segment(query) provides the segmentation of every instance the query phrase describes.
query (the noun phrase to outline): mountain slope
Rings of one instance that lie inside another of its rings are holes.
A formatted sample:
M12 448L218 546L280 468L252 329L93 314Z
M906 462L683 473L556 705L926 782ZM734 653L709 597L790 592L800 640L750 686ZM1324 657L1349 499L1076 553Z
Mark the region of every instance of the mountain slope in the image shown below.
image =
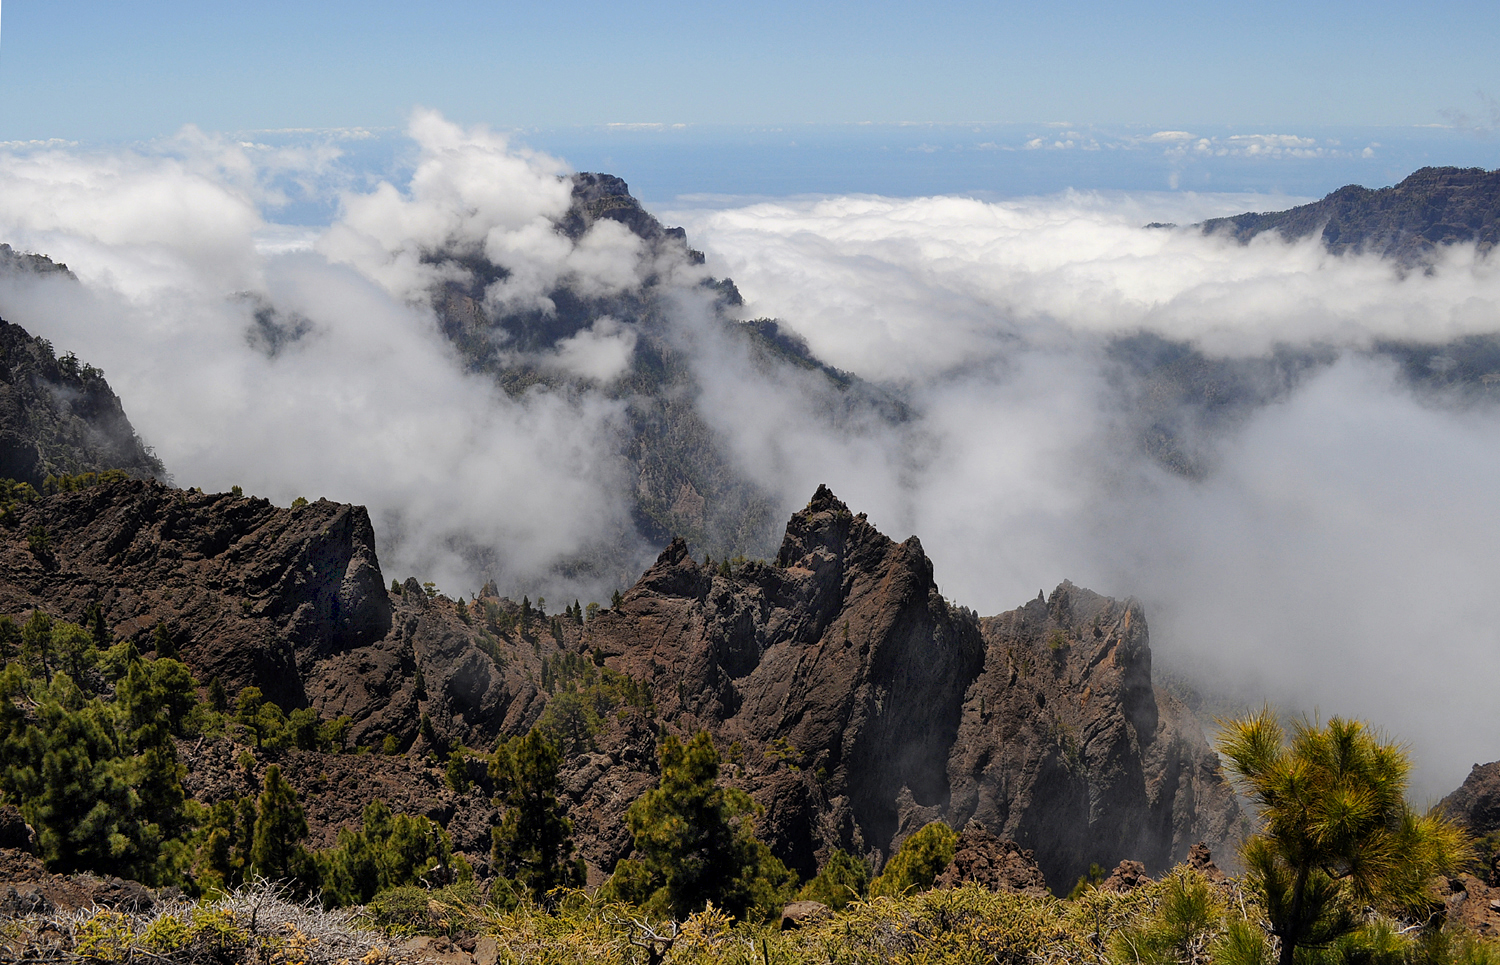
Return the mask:
M1424 263L1438 246L1473 241L1482 253L1491 250L1500 238L1500 170L1489 171L1479 168L1425 167L1393 186L1374 190L1355 185L1346 186L1313 203L1278 212L1250 213L1205 221L1200 226L1205 233L1224 232L1244 242L1265 231L1274 230L1290 241L1318 234L1329 252L1376 253L1409 265Z
M135 433L119 400L104 379L104 373L69 353L57 358L50 341L32 336L20 327L0 319L0 477L28 483L39 489L48 475L72 475L116 469L137 477L165 477L163 465Z

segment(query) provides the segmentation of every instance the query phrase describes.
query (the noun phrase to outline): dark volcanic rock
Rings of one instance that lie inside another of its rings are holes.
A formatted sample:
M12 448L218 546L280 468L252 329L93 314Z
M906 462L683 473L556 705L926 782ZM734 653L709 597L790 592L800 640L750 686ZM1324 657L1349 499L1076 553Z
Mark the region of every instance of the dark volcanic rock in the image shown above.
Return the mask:
M0 613L20 614L37 607L63 618L80 620L89 605L98 602L115 637L133 639L143 651L152 649L151 636L157 623L164 623L184 659L203 680L218 678L231 690L254 684L286 708L306 704L302 676L320 659L380 640L389 629L391 608L375 554L373 532L365 509L321 500L294 510L277 508L265 500L176 490L151 481L125 481L60 494L16 507L14 528L0 532ZM51 549L43 556L31 551L27 535L38 527L47 532Z
M1127 893L1151 883L1151 879L1146 873L1145 867L1140 861L1124 860L1116 867L1109 877L1098 886L1101 891L1117 893Z
M964 684L979 671L982 650L975 617L945 602L933 582L931 565L915 538L895 544L821 488L810 504L790 521L776 567L750 563L730 578L689 558L685 544L675 541L614 610L602 613L588 628L587 642L606 655L607 664L651 685L659 715L681 734L709 728L724 748L738 741L748 752L739 774L767 810L761 830L804 873L816 867L816 853L835 847L887 853L894 841L948 803L947 753L958 731Z
M984 670L967 690L964 721L950 759L952 824L960 824L973 817L1034 851L1053 888L1064 888L1095 863L1108 865L1132 857L1158 872L1187 857L1192 843L1205 839L1220 848L1238 835L1240 818L1230 790L1196 720L1177 700L1153 688L1147 626L1139 604L1112 600L1065 582L1048 598L981 622L986 651Z
M473 791L455 795L428 761L457 745L489 750L498 738L526 733L569 686L558 674L610 668L650 696L601 715L598 731L579 737L561 774L561 788L594 884L632 847L623 813L655 780L659 736L710 730L726 759L723 775L766 807L757 829L783 859L807 876L839 846L878 864L912 832L935 818L961 828L974 817L1019 845L974 850L973 868L1011 866L1029 848L1054 889L1070 883L1092 863L1135 857L1155 871L1183 858L1200 838L1219 846L1233 833L1237 811L1196 724L1183 708L1152 689L1146 626L1138 608L1064 584L1049 599L985 621L942 598L918 540L889 540L823 488L790 520L776 564L699 565L676 540L615 606L588 623L537 614L523 633L519 607L487 590L467 605L428 593L413 579L395 592L384 586L365 510L322 500L289 510L256 499L174 490L150 481L103 484L18 505L13 528L0 530L0 612L22 620L33 607L76 621L97 602L111 631L147 650L160 622L201 681L218 677L231 691L254 683L285 707L304 705L353 719L352 744L369 748L394 741L402 757L283 752L276 758L305 801L316 843L326 844L373 799L446 823L458 846L482 863L495 813L482 766ZM266 754L246 772L237 744L206 738L179 748L193 796L208 802L255 794ZM51 549L38 554L25 534L46 530Z
M0 849L24 851L35 855L37 847L37 837L33 828L28 824L18 809L13 805L0 806Z
M137 882L111 877L102 878L87 874L61 876L47 872L40 859L25 851L0 849L0 917L72 911L96 907L111 908L134 913L149 912L156 904L156 895Z
M731 576L697 563L675 542L613 610L599 614L584 636L611 666L651 685L659 719L682 735L705 728L740 755L732 776L768 809L758 827L781 855L806 874L835 846L882 860L910 833L934 818L962 827L973 817L1032 850L1054 888L1072 881L1090 865L1137 857L1159 871L1186 857L1193 841L1227 842L1239 831L1239 812L1191 713L1152 687L1146 625L1137 604L1115 602L1065 583L1048 600L984 621L942 599L918 541L893 542L821 487L807 508L792 518L775 567L749 563ZM605 866L620 854L601 849L590 856Z
M1481 836L1500 831L1500 761L1481 765L1476 763L1461 786L1442 800L1438 806L1443 813L1466 826L1473 834Z
M161 464L136 435L120 403L99 370L69 354L57 359L50 341L33 337L19 326L0 320L0 477L29 483L40 490L47 475L76 474L116 469L141 478L166 476ZM16 259L37 259L49 266L53 263L39 256L16 255L6 246L0 246L0 270L34 270L28 262L17 268Z
M1023 849L1013 841L1002 839L984 829L978 822L970 822L960 836L952 862L935 880L934 887L951 888L967 883L976 883L992 891L1031 894L1042 898L1050 893L1045 879L1032 851Z
M1291 241L1318 233L1330 252L1373 252L1409 265L1423 262L1437 246L1473 241L1481 251L1489 251L1500 238L1500 170L1486 171L1480 168L1428 167L1418 170L1395 186L1374 190L1355 185L1343 187L1319 201L1280 212L1246 214L1206 221L1200 226L1204 232L1225 232L1244 242L1264 231L1275 230Z

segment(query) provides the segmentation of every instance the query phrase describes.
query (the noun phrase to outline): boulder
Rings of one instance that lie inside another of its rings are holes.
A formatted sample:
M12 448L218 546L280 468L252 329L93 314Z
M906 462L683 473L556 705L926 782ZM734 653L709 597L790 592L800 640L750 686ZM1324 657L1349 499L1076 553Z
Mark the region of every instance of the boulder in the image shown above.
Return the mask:
M1114 893L1127 893L1151 883L1152 879L1146 873L1145 865L1139 861L1123 860L1115 869L1099 886L1099 890Z
M820 902L808 900L792 902L784 907L780 919L780 931L795 930L820 919L829 917L832 913L829 907Z

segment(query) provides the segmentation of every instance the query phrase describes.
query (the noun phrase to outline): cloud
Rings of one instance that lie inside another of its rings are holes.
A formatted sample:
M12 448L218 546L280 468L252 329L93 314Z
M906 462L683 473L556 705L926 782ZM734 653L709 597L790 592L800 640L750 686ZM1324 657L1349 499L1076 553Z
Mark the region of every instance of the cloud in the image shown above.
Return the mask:
M741 203L715 199L668 214L709 257L706 269L671 260L608 219L569 236L555 226L571 201L567 165L491 131L419 111L409 126L415 161L409 176L367 182L328 141L282 147L188 130L168 144L108 153L55 144L0 148L0 239L68 261L81 279L0 278L0 313L105 369L135 424L184 485L222 491L236 484L281 502L320 495L370 506L387 575L436 580L448 593L470 593L483 578L552 595L605 598L615 573L572 566L601 558L624 570L655 552L634 534L631 472L622 457L629 401L615 395L643 336L620 311L602 312L522 361L552 376L514 396L465 368L428 303L435 282L483 282L491 306L547 312L555 286L606 297L661 279L651 322L696 375L695 404L732 466L787 514L823 481L893 537L920 536L947 597L987 613L1012 608L1065 578L1146 602L1159 664L1299 708L1364 716L1413 743L1424 792L1449 790L1472 762L1497 758L1500 714L1484 689L1500 668L1488 601L1499 574L1500 519L1490 491L1500 466L1500 420L1492 404L1415 390L1368 349L1389 338L1442 344L1466 334L1500 331L1500 268L1467 246L1452 249L1425 275L1267 235L1248 245L1143 225L1289 207L1308 199L1243 195L1085 193L991 203L965 198L838 197ZM1319 359L1231 417L1187 405L1122 364L1112 344L1144 333L1191 345L1210 358L1255 362L1306 351ZM843 389L815 370L769 365L720 323L699 281L705 271L737 281L747 317L774 316L805 338L817 357L861 378ZM1204 468L1191 479L1167 471L1138 445L1142 410L1182 425ZM1213 139L1159 131L1150 149L1286 152L1342 148L1271 136ZM288 197L339 197L339 216L319 230L275 222ZM254 335L258 305L285 321L273 351ZM549 389L557 372L580 380Z
M819 356L842 368L900 385L917 418L895 427L872 420L838 423L805 404L811 390L756 390L751 376L731 369L708 407L760 482L793 498L814 479L827 482L893 536L920 535L947 596L988 613L1009 608L1064 579L1145 600L1159 662L1251 702L1269 698L1295 709L1365 717L1414 744L1420 794L1437 795L1457 785L1471 763L1500 757L1492 736L1500 719L1485 690L1500 666L1486 588L1500 580L1500 519L1488 492L1500 469L1500 413L1490 404L1417 392L1367 350L1387 338L1440 344L1463 335L1500 331L1500 266L1465 246L1450 249L1431 274L1402 274L1376 258L1330 256L1314 241L1290 244L1265 236L1246 247L1186 230L1142 229L1148 221L1191 222L1230 209L1276 210L1302 200L1076 194L999 203L952 198L838 198L671 212L709 254L710 269L735 277L751 314L777 316L798 329ZM1123 396L1109 341L1141 332L1193 344L1211 357L1251 360L1299 350L1337 359L1204 437L1210 471L1196 480L1169 473L1135 446L1133 406L1163 386L1131 386ZM1465 727L1453 727L1453 707L1463 707Z
M588 328L559 342L554 355L544 362L568 373L601 382L609 382L624 374L631 362L637 339L636 333L608 315L598 319Z
M420 286L445 271L422 260L424 250L455 239L477 250L495 237L528 230L566 206L568 187L552 161L509 149L481 128L465 131L425 113L414 118L412 135L424 153L409 184L345 193L345 218L319 234L266 224L247 185L263 175L264 156L247 152L250 171L227 163L124 152L108 155L51 150L0 156L0 232L13 244L68 260L83 282L10 276L0 279L0 314L103 367L142 437L155 446L181 485L223 491L236 484L285 504L300 495L366 503L375 517L383 563L392 576L419 575L456 594L472 592L487 575L508 586L527 586L568 559L645 554L629 523L629 481L618 455L624 404L601 395L531 392L512 399L487 378L465 372L439 330ZM556 362L605 379L631 340L604 321L562 346ZM567 248L562 259L603 289L622 282L617 246L606 231ZM269 305L283 318L300 320L272 354L256 336L252 312ZM208 154L225 143L209 138Z

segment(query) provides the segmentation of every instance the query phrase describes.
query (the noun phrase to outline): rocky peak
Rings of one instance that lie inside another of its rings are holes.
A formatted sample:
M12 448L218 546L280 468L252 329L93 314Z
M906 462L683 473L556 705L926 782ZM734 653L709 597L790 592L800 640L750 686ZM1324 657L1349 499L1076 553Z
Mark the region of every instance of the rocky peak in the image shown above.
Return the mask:
M675 732L710 729L723 747L737 743L747 750L738 778L768 808L762 827L782 855L805 872L835 846L883 860L910 832L937 818L960 828L975 817L1031 850L1054 887L1067 886L1090 865L1137 857L1156 870L1184 857L1195 841L1227 842L1238 825L1233 799L1191 714L1152 689L1146 621L1137 602L1114 601L1068 583L1018 610L982 621L943 600L918 540L895 543L821 486L806 508L791 517L775 566L748 565L729 574L693 562L684 543L674 542L617 607L587 626L583 643L604 655L608 666L650 685L659 717ZM603 806L584 793L578 804L587 811Z

